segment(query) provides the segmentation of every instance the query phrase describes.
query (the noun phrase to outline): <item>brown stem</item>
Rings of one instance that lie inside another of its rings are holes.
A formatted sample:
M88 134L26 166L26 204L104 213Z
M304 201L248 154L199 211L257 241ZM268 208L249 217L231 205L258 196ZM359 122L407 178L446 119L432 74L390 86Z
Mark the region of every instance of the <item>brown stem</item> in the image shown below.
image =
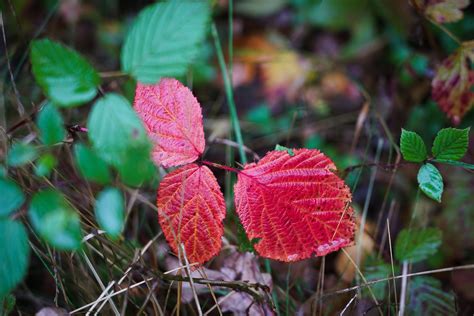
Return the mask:
M242 171L241 170L231 167L227 166L212 162L203 160L202 159L201 163L208 166L214 167L219 169L224 170L231 172L233 172L238 174Z

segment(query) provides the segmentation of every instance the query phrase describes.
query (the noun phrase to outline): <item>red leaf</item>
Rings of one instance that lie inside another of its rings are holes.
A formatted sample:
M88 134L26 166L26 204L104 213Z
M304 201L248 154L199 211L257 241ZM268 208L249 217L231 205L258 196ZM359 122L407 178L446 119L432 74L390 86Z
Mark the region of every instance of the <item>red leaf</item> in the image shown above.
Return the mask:
M159 217L159 221L165 236L173 251L178 254L179 243L183 243L189 263L195 262L203 263L217 254L221 247L221 238L223 234L223 227L222 222L226 212L224 198L216 179L208 167L195 164L188 164L166 175L160 183L157 202Z
M256 164L248 164L238 177L238 181L235 186L235 203L237 211L250 240L260 238L255 247L259 254L265 257L288 262L308 258L314 253L318 256L322 256L346 246L352 243L354 232L354 222L352 218L353 211L349 204L351 200L351 194L349 189L340 178L332 172L336 169L332 161L317 150L301 149L295 149L293 157L286 151L272 151Z
M168 78L164 78L157 85L146 85L139 83L137 85L134 106L135 110L143 121L147 132L154 144L153 155L153 160L159 165L166 167L170 167L182 165L193 162L203 153L205 145L201 108L197 100L189 89L176 80Z
M474 72L471 68L471 62L474 62L474 40L468 42L464 42L458 50L444 60L440 67L437 69L436 74L432 82L432 97L438 103L440 107L453 122L455 125L459 124L462 118L470 109L474 103L474 93L470 90L474 82Z

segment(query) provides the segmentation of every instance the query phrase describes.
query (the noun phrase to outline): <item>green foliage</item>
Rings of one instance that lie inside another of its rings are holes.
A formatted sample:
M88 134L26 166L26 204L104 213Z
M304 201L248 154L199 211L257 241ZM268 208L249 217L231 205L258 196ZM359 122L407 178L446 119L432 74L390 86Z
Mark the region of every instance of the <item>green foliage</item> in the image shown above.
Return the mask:
M0 219L0 256L1 260L0 269L0 303L11 290L15 288L25 275L27 270L29 259L29 246L27 233L22 223L8 219Z
M275 150L278 151L286 151L290 156L294 156L295 155L293 150L284 146L282 146L278 144L275 146Z
M38 154L37 150L34 146L30 144L20 143L15 143L11 148L7 156L7 164L12 167L19 167L24 165L36 159Z
M210 9L206 1L178 1L177 0L153 4L141 12L128 34L122 48L121 57L122 70L130 74L139 81L145 83L155 83L162 77L175 77L183 75L200 50L198 44L202 42L206 33L206 25L210 15Z
M391 265L387 264L382 260L373 256L369 256L364 263L363 273L367 281L372 281L387 278L391 276L392 272ZM370 285L372 291L375 296L378 300L382 300L386 298L387 282L391 281L387 281L385 282L380 282ZM365 288L363 294L367 297L371 298L369 291ZM396 267L395 271L399 270Z
M469 141L469 134L470 128L462 129L449 128L445 128L438 132L433 144L432 151L434 157L438 160L458 160L462 158L465 154L467 150Z
M75 160L77 167L84 178L102 185L110 183L112 176L110 171L106 163L92 150L83 144L79 143L74 146L74 152Z
M6 316L10 314L13 310L14 307L16 303L16 299L13 295L9 294L4 297L3 300L0 298L0 316Z
M395 256L398 261L410 261L411 263L415 263L424 260L436 252L442 241L442 234L440 230L436 228L427 228L423 229L405 229L400 232L397 238L395 248Z
M99 156L107 162L115 166L120 165L126 156L127 150L135 144L147 142L145 131L142 123L127 100L123 97L119 95L111 93L100 99L95 103L88 120L88 134L94 149Z
M106 188L98 194L96 201L95 208L95 213L97 221L102 229L106 231L112 238L116 238L120 236L124 225L124 213L125 213L123 197L121 192L115 188Z
M48 103L41 111L38 116L37 120L37 124L41 132L40 137L42 141L45 145L53 145L57 143L62 141L66 136L66 132L64 128L64 122L60 113L52 103Z
M78 215L71 207L63 195L59 192L53 189L49 189L39 192L34 195L29 208L29 217L32 225L41 237L52 246L61 250L75 250L79 248L81 244L81 233L80 220Z
M429 163L425 163L427 164L422 165L418 172L417 178L419 185L420 189L429 197L441 203L441 198L443 191L444 185L442 176L437 168L433 165Z
M7 216L11 213L16 210L24 203L25 199L24 195L20 187L13 181L8 179L4 179L0 178L0 218Z
M424 161L427 157L427 150L423 140L417 133L409 131L402 129L402 132L400 140L400 148L404 159L408 161L419 162Z
M138 186L143 182L149 180L153 175L154 166L151 161L151 145L147 137L142 123L126 99L121 96L114 94L109 94L97 101L89 117L88 123L90 140L96 153L107 162L117 168L123 182L129 185Z
M235 6L235 11L242 14L254 17L259 17L271 15L279 10L287 4L288 0L275 0L271 1L265 0L239 0L241 1L236 1Z
M31 48L31 56L32 70L36 80L48 97L56 104L62 106L73 106L82 104L91 100L97 95L97 87L100 83L100 79L98 74L92 66L81 56L77 52L58 43L47 39L33 41Z
M409 292L409 299L407 309L409 315L422 315L433 316L456 315L458 314L456 310L455 298L452 292L444 291L441 286L441 282L435 278L422 276L414 278L410 283Z
M48 153L47 153L42 156L41 156L37 162L35 170L35 174L40 177L46 177L50 175L51 171L55 168L57 164L57 160L52 154Z

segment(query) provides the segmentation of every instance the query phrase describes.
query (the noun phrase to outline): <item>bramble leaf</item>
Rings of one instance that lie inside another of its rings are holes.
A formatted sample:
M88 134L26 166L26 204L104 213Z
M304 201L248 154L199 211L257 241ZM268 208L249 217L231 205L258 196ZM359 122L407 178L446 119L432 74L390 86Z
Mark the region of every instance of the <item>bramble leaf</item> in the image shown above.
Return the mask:
M37 148L30 144L22 143L14 143L10 149L7 156L7 165L14 167L19 167L24 165L36 159L38 154Z
M125 209L124 202L122 194L118 189L114 188L107 188L101 191L97 197L95 205L95 213L97 221L102 229L106 231L112 238L117 238L121 233L123 228L125 216Z
M462 129L449 128L445 128L438 132L433 144L432 151L434 157L438 160L458 160L462 158L465 154L467 150L469 141L469 134L470 128Z
M446 291L442 286L440 281L432 277L420 276L412 279L410 283L410 287L408 303L407 307L408 315L431 315L435 316L452 315L456 315L459 313L456 309L456 299L454 295L451 291Z
M155 83L162 77L174 77L183 75L199 51L199 45L202 41L206 33L206 25L210 15L210 8L206 1L178 1L177 0L152 4L141 12L127 35L126 39L121 52L121 60L122 70L130 74L138 81L144 83Z
M134 145L148 142L142 123L126 99L118 94L110 93L100 99L95 103L88 120L89 137L96 152L103 159L110 164L116 166L120 165L125 158L128 150Z
M471 67L471 64L474 60L474 41L464 42L456 51L443 61L441 65L437 68L436 74L432 82L432 96L439 106L453 122L455 124L459 124L462 118L471 108L474 103L474 92L470 89L474 83L474 72Z
M57 164L57 160L52 154L48 153L42 155L38 160L35 167L35 174L40 177L45 177L49 176L49 175L53 169Z
M438 23L448 23L455 22L463 18L463 14L462 9L466 8L469 4L469 0L414 0L414 2L419 9L421 9L426 16L431 19Z
M74 153L76 165L80 172L82 176L88 180L95 182L99 184L106 184L110 182L112 177L111 173L106 163L92 150L83 144L79 143L74 146Z
M31 56L32 70L36 80L49 98L56 104L62 106L73 106L82 104L91 100L97 95L97 87L100 83L100 79L98 74L92 66L80 55L75 51L56 42L46 39L33 41L31 48Z
M336 168L330 159L317 150L301 149L293 149L294 156L289 155L286 151L271 151L261 160L257 163L247 164L243 171L239 173L237 182L234 188L236 210L240 218L250 240L260 238L254 249L261 255L269 258L289 262L308 258L314 253L318 256L322 256L346 246L352 243L354 236L354 221L352 217L353 211L350 205L351 199L350 190L334 172Z
M165 236L171 248L176 254L180 253L179 244L183 244L188 259L190 263L196 262L203 263L217 254L221 247L221 240L223 233L223 226L222 222L226 213L224 198L216 179L208 167L195 164L188 164L166 175L160 183L157 202L159 217L159 221Z
M402 132L400 140L400 148L404 159L408 161L419 162L424 161L427 157L427 150L425 144L423 140L417 133L409 131L402 129Z
M71 207L63 195L57 191L52 189L48 189L36 193L31 202L29 210L29 217L32 225L41 237L51 245L56 248L63 250L74 250L80 247L82 235L80 225L80 220L78 215Z
M23 204L25 197L20 187L13 181L8 179L4 179L0 178L0 217L7 216L11 213L19 208Z
M155 85L144 85L139 83L137 86L135 99L134 108L143 122L147 132L154 145L152 156L156 164L166 167L171 167L193 162L203 153L205 145L201 108L198 102L190 90L175 79L165 78Z
M426 228L424 229L405 229L400 232L396 240L395 251L395 256L398 261L409 261L412 263L418 262L426 259L435 253L441 244L442 232L436 228Z
M1 260L0 269L0 304L7 294L16 287L26 274L29 260L29 251L28 236L24 225L20 222L7 219L0 219L0 256Z
M64 122L60 113L53 104L49 103L41 110L38 116L37 120L37 124L41 132L41 138L42 142L46 145L53 145L57 143L62 141L66 136L66 132L64 128Z
M441 202L441 197L443 192L444 186L442 176L436 167L429 163L427 163L420 167L417 177L418 183L421 190L428 196L436 201Z

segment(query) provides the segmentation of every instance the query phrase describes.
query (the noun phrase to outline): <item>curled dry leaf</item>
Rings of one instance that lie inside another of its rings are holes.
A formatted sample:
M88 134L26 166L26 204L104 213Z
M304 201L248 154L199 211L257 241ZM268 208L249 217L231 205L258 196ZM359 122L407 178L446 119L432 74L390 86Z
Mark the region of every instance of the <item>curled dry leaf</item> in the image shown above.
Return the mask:
M216 179L208 167L195 164L188 164L170 173L164 177L159 186L157 203L159 216L159 221L165 236L173 251L178 254L179 244L183 243L189 263L203 263L216 255L220 251L223 232L222 220L224 219L226 211L224 198Z
M469 4L470 0L413 0L413 2L417 8L423 12L427 17L433 20L438 23L448 23L455 22L463 18L463 14L462 9L466 8Z
M432 82L432 97L437 102L440 107L453 122L455 124L459 124L462 118L472 106L474 102L474 92L470 90L474 82L474 72L471 68L471 64L474 60L474 41L466 42L455 52L446 59L437 70L436 75Z
M197 100L189 89L174 79L166 78L161 80L158 84L152 85L137 84L134 108L144 123L147 132L154 145L152 156L155 163L164 167L170 167L182 165L193 162L203 153L205 145L201 108Z
M255 246L258 253L265 257L288 262L309 258L314 252L318 257L352 244L354 232L353 210L350 205L351 199L351 194L349 189L339 177L333 172L336 168L332 161L317 150L301 149L293 149L294 155L290 156L286 151L272 151L256 164L248 164L239 175L235 188L235 201L236 209L250 240L259 239Z

